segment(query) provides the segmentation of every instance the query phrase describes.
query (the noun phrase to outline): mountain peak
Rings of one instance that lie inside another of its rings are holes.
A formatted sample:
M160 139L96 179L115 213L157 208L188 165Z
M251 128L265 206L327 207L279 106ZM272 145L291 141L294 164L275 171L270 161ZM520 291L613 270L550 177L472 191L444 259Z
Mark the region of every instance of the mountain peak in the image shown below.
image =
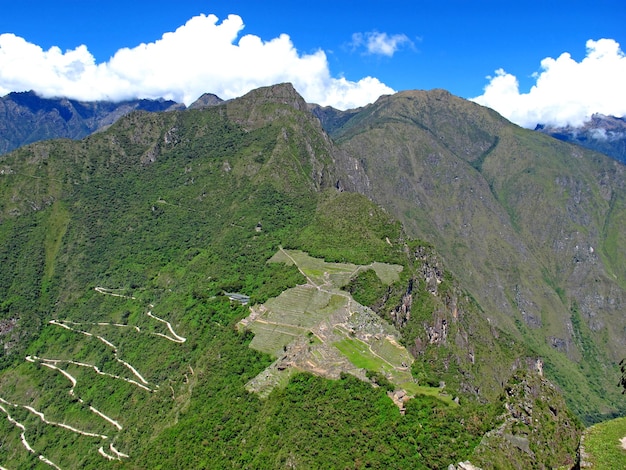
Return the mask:
M214 94L210 93L205 93L201 96L189 106L189 109L202 109L208 107L215 106L221 104L224 100Z
M137 99L119 102L103 101L83 102L63 97L45 98L32 91L12 92L0 99L0 155L23 145L52 138L61 138L80 139L115 122L119 118L135 110L154 112L165 111L184 108L184 105L168 100Z
M301 111L307 110L307 105L303 98L296 90L291 83L283 83L265 87L259 88L250 92L242 97L242 99L254 100L258 104L262 104L266 102L277 102L291 106L295 109Z
M308 107L305 101L302 97L295 89L291 83L284 83L256 89L239 98L229 101L228 106L228 113L230 118L245 126L255 128L264 124L273 113L268 114L266 110L260 112L261 109L278 104L288 106L298 111L307 112Z

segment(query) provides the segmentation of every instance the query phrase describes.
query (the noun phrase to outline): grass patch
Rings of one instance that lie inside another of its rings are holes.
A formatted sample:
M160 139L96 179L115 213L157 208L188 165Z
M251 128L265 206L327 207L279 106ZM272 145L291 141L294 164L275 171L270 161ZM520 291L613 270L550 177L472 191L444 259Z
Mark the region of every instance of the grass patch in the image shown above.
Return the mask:
M591 463L593 468L611 468L615 469L622 468L626 468L626 452L621 445L620 440L626 437L626 418L618 418L616 419L600 423L589 428L585 434L584 443L585 450L588 455L587 461Z
M413 360L407 349L395 342L391 341L387 338L380 339L372 339L370 343L372 351L379 356L383 357L387 361L397 367L409 367Z
M333 344L336 348L352 362L356 366L363 369L381 372L390 372L392 369L391 365L382 359L374 355L370 350L367 344L357 339L347 338Z
M441 393L441 389L437 387L431 387L418 385L417 383L411 382L405 382L401 384L401 385L404 390L411 395L418 396L427 396L435 398L440 401L450 406L458 406L458 404L454 401L452 396L445 394Z
M403 270L403 266L395 264L392 264L375 262L371 266L376 274L385 285L390 285L399 280L400 274Z

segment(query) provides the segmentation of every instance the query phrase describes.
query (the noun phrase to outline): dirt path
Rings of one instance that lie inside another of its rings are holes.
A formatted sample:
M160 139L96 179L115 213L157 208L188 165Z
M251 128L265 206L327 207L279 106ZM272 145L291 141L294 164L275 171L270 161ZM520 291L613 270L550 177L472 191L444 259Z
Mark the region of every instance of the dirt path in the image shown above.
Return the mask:
M108 439L108 436L91 432L83 431L72 426L62 423L55 422L47 420L43 412L38 411L32 407L27 405L18 405L12 404L12 406L16 407L20 406L27 410L38 417L44 423L49 425L63 428L75 433L78 434L90 437L95 437L103 439ZM0 400L4 401L1 397Z
M93 289L102 294L109 295L117 297L135 300L135 297L121 294L113 293L113 289L109 289L101 287L96 287Z
M127 378L101 371L98 367L93 365L76 361L59 359L41 358L34 356L29 356L29 361L34 362L32 359L39 361L44 365L47 364L56 364L63 363L75 365L81 367L90 368L94 370L97 374L115 379L122 380L145 390L150 392L154 392L154 390L132 379ZM58 370L63 373L69 375L61 369Z
M6 414L8 421L22 431L20 437L22 443L26 450L32 453L35 453L34 449L30 446L25 436L26 429L24 425L13 418L8 411L3 405L0 405L0 409Z
M57 371L66 377L72 385L68 393L76 398L79 403L85 404L84 400L76 396L74 389L77 384L77 379L68 372L55 365L61 363L71 364L82 367L86 367L94 369L97 373L126 381L149 391L153 391L143 385L133 380L102 372L95 366L77 361L48 359L35 356L27 356L26 361L33 363L38 363L53 370ZM8 402L0 397L0 402L16 407L20 406L39 417L45 424L60 427L81 435L89 437L96 437L105 440L110 438L105 435L83 431L64 423L53 422L46 419L44 414L29 406L23 405L12 404ZM116 428L118 432L123 429L122 425L117 421L103 413L91 405L87 408L93 413ZM121 460L122 457L128 458L128 455L118 451L110 443L110 447L115 455L107 454L102 446L97 450L101 455L109 460ZM55 464L46 460L40 456L41 460L59 470L61 469ZM25 438L25 427L22 433L22 442L25 447L29 444Z
M379 325L382 321L374 312L355 301L350 293L337 286L360 273L372 269L380 277L377 270L383 268L372 263L363 266L338 263L322 263L317 260L310 261L298 252L291 252L280 247L275 262L292 263L305 278L306 282L296 287L306 289L307 298L321 311L326 313L314 319L320 323L308 325L304 328L292 321L291 310L299 312L298 307L285 307L284 312L278 301L270 306L250 307L251 315L239 323L245 327L255 326L260 331L274 330L282 335L279 341L286 342L290 340L287 335L295 337L292 342L282 347L286 354L245 386L250 390L257 391L274 385L273 377L275 377L272 367L279 362L285 367L291 367L309 371L317 375L328 376L335 373L338 368L346 371L361 371L355 374L364 378L365 372L351 361L349 354L344 354L333 343L343 338L357 340L362 354L375 363L378 370L399 386L405 381L405 375L410 375L408 368L404 363L404 354L400 356L388 348L387 343L404 350L399 344L395 336L383 325ZM319 341L320 345L314 345L310 339L303 341L308 348L301 353L298 349L298 340L306 335L309 330ZM323 351L330 352L340 357L339 362L333 362L320 366L328 355ZM270 321L271 309L276 309L278 313ZM304 334L296 334L297 329L302 329ZM321 307L322 300L327 303ZM313 288L318 292L312 293Z
M28 452L34 454L38 453L32 448L27 440L25 435L26 431L26 427L21 423L14 419L3 405L0 405L0 409L6 414L8 421L16 427L21 430L20 437L21 442ZM41 454L38 454L38 459L57 470L61 470L61 468Z
M281 253L285 255L297 268L302 275L307 279L307 283L312 286L318 289L319 290L320 288L302 269L300 266L291 255L284 250L282 246L279 249Z
M60 326L71 331L79 333L87 336L94 337L100 341L113 350L115 360L123 365L135 375L144 385L150 384L132 365L125 361L119 358L118 353L118 348L112 343L105 338L99 335L95 335L89 332L70 327L63 322L56 320L50 320L49 323L55 325Z
M82 404L87 405L80 397L76 396L75 389L78 383L77 378L59 366L63 364L92 369L96 374L123 381L149 392L156 392L159 387L151 388L149 383L134 366L119 357L117 346L103 336L87 331L87 325L101 327L110 327L128 329L133 329L138 333L161 337L169 341L180 344L186 342L186 338L176 333L171 323L147 311L147 316L165 325L167 329L166 333L150 332L143 331L137 326L111 322L76 322L69 320L50 320L49 324L98 340L111 350L115 360L125 367L131 374L132 378L104 372L94 365L69 359L56 359L33 356L27 356L26 361L44 366L63 375L71 384L69 395ZM105 440L109 440L108 446L102 445L97 450L98 454L108 460L120 460L130 456L115 448L107 435L82 430L68 424L49 420L42 411L37 410L31 406L11 403L0 397L0 411L4 412L8 421L20 431L20 439L23 446L29 453L37 455L39 460L56 469L61 470L59 466L34 450L26 436L27 427L12 417L9 411L12 408L23 408L47 425L62 428L79 435ZM123 431L123 426L116 420L88 404L89 411L115 428L117 432ZM122 294L120 290L96 287L95 291L102 294L127 299L135 300L134 296ZM190 365L191 374L194 373ZM1 465L0 470L5 470ZM152 309L153 305L148 306Z
M55 364L60 362L65 363L70 363L83 366L92 367L97 370L97 367L73 361L57 360L46 359L35 356L27 356L26 360L33 363L37 363L37 361L44 366L62 373L72 383L72 387L68 393L75 397L74 389L77 384L77 379L64 370L56 366ZM119 423L90 405L89 408L92 412L114 425L119 430L123 429ZM76 396L78 403L84 404L84 401L80 398ZM102 374L106 376L111 374ZM141 386L140 384L134 383L137 385Z
M184 343L186 340L186 338L179 335L175 332L170 322L167 321L152 314L149 310L146 315L156 320L165 324L169 330L172 335L172 337L166 335L161 333L151 333L154 335L162 337L167 339L173 342L180 343ZM93 289L102 294L107 295L129 299L135 300L135 296L129 296L115 293L114 289L110 289L102 287L96 287ZM113 323L93 323L100 325L130 326L128 325L119 324ZM148 307L152 308L154 307L152 304ZM139 331L140 331L138 327L134 327Z
M108 460L112 461L113 460L121 460L121 458L128 458L129 456L119 451L114 447L112 443L109 444L109 449L113 455L110 454L104 450L104 446L101 446L98 450L99 454L101 455Z
M155 335L163 337L173 342L180 343L184 343L186 340L186 338L181 336L176 333L169 322L154 315L149 310L146 315L160 322L165 323L171 334L172 334L173 338L163 334L159 333L152 333Z
M141 332L140 328L136 326L132 325L116 323L106 322L76 322L68 320L63 320L62 323L72 325L79 326L86 325L109 326L117 327L122 328L134 328L137 332Z
M42 363L42 365L51 369L59 371L63 375L71 382L72 386L69 392L70 395L74 396L74 389L77 384L77 380L70 374L63 370L52 364ZM36 363L36 356L27 356L26 359L29 362Z

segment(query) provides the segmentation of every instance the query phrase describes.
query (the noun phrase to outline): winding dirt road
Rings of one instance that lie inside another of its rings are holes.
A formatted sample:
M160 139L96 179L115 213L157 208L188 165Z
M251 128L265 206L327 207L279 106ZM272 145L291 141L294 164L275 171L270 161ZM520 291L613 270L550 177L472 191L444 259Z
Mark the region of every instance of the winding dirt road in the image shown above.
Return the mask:
M71 386L68 394L73 397L81 404L86 404L81 398L76 396L75 391L78 381L72 374L57 365L63 364L92 369L97 374L118 380L122 380L148 392L156 392L159 388L158 384L153 388L149 388L150 384L134 366L118 357L118 347L103 336L78 328L85 325L98 326L109 326L119 328L131 328L139 333L143 333L139 326L108 322L85 322L81 323L68 320L59 320L53 319L48 323L82 335L96 339L112 350L115 360L124 366L132 374L133 378L124 377L102 371L95 365L77 361L65 359L44 358L36 356L26 356L26 361L44 366L61 374L70 382ZM68 424L48 420L43 412L36 410L33 406L11 403L0 396L0 410L5 414L8 421L20 431L20 439L23 446L28 452L37 456L39 460L57 470L62 470L59 466L34 450L26 436L27 429L25 425L12 417L9 411L12 408L23 408L47 425L59 427L80 435L109 441L108 446L103 445L99 447L97 453L107 460L120 460L130 456L115 448L109 436L82 430ZM150 335L161 337L175 343L181 344L185 342L186 338L176 333L171 323L155 315L149 310L145 315L167 326L168 333L145 332ZM115 428L118 433L123 430L123 425L113 418L103 413L89 404L89 411ZM109 289L102 287L95 287L96 292L106 295L134 300L135 297L118 293L113 289ZM1 465L0 470L5 470ZM150 305L150 309L155 307ZM193 371L190 365L192 375Z

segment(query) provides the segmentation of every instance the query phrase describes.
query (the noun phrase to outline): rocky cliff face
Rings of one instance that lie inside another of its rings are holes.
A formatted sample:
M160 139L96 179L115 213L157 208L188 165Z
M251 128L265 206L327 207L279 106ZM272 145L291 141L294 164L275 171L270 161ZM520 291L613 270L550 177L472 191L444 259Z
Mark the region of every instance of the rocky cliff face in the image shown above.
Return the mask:
M502 398L505 410L500 418L501 424L495 429L486 434L470 459L472 463L483 469L495 469L500 468L527 469L573 468L578 460L578 447L582 431L581 423L569 412L556 388L539 373L531 373L520 371L513 376L507 385ZM555 443L555 445L545 445L545 443Z
M308 107L312 114L318 118L326 132L331 133L340 128L348 121L362 110L362 108L346 110L344 111L333 108L329 106L322 106L315 104L308 104Z
M413 275L409 277L401 291L390 290L386 296L384 304L375 307L379 314L396 326L402 333L406 346L417 360L413 365L413 373L420 384L458 391L480 400L492 401L496 398L513 372L519 369L536 370L538 358L533 350L507 334L486 318L475 300L464 291L446 268L441 258L433 248L425 244L418 244L410 249Z

